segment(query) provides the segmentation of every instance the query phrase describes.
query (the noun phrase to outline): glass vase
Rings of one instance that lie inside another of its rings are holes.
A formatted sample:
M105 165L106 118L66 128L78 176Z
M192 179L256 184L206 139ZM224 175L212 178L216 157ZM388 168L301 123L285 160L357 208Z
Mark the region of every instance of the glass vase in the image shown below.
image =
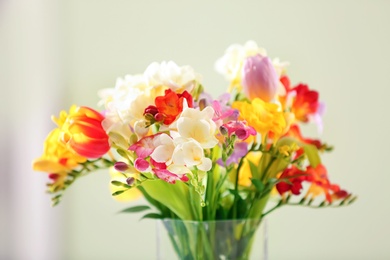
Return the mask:
M176 219L165 219L157 221L157 260L171 260L175 259L184 260L250 260L254 259L263 260L268 260L267 243L267 227L265 220L251 219L227 220L205 221L184 221Z

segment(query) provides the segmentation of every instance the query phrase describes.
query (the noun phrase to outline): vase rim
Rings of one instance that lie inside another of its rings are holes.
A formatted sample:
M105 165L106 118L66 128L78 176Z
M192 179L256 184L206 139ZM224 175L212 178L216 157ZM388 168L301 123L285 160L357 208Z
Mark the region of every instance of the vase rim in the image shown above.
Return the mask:
M261 222L264 218L248 218L230 219L224 219L206 220L185 220L174 218L162 218L164 219L159 219L160 221L165 222L177 222L196 223L207 223L216 222L220 223L225 222L234 222L251 221L257 221Z

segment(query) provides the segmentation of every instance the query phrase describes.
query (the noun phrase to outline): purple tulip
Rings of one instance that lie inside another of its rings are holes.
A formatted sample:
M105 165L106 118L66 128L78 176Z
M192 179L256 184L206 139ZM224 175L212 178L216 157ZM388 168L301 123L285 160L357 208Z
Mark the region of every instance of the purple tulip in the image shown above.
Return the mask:
M274 97L277 91L279 78L278 75L269 57L258 55L253 56L249 57L244 61L242 73L242 83L244 92L249 99L252 100L255 98L260 98L267 102L271 101Z

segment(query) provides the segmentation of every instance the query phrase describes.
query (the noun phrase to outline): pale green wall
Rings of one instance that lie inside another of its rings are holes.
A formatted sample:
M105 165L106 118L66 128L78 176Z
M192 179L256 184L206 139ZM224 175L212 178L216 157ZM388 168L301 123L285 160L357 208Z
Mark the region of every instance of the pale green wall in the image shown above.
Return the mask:
M189 64L203 75L203 84L215 95L225 90L226 81L213 70L214 62L230 43L243 43L251 38L268 50L270 56L290 61L291 65L288 70L293 83L303 82L320 91L321 99L327 103L327 112L324 118L325 128L321 138L334 145L336 150L324 158L332 180L360 196L354 205L345 208L313 210L302 208L284 208L272 214L269 220L270 240L270 260L289 259L389 259L390 214L388 186L390 182L388 163L389 102L390 36L390 1L384 1L172 1L102 1L68 0L58 2L58 36L61 53L61 80L66 94L62 102L66 108L72 103L97 107L97 90L107 87L113 87L117 76L142 72L148 64L154 61L173 60L181 65ZM112 260L133 259L154 259L155 227L153 220L137 221L141 215L116 215L117 211L126 206L112 200L108 190L108 174L102 171L80 181L66 195L61 209L63 216L61 222L61 259L82 260L108 259ZM309 128L307 133L315 134L314 129Z

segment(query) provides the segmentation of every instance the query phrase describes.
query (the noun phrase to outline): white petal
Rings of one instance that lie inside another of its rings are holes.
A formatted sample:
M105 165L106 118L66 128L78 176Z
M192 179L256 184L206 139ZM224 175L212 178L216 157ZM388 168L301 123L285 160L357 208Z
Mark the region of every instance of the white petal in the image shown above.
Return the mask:
M161 163L164 162L164 163L170 160L172 155L172 149L169 148L171 147L164 145L160 145L154 150L150 156L151 156L151 158L157 162Z
M210 170L212 166L212 162L210 158L205 157L201 159L203 160L202 161L201 164L197 166L198 169L204 171L208 171Z

